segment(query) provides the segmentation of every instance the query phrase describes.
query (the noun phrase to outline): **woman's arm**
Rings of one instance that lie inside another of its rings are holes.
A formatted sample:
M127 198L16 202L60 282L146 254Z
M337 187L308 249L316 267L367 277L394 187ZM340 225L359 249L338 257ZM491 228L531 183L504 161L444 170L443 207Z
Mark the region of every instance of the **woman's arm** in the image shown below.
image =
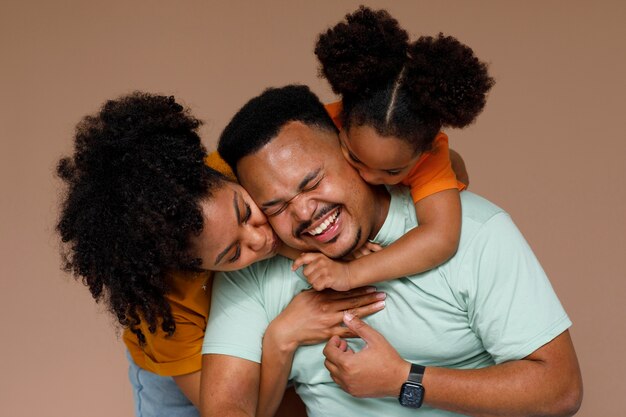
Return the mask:
M344 311L349 310L359 317L370 315L384 308L385 293L376 292L372 286L343 293L330 290L319 292L311 290L303 291L294 298L283 312L270 323L263 339L263 344L260 388L256 416L261 417L270 417L274 415L283 397L288 379L294 354L298 346L320 343L335 335L346 337L355 336L348 328L341 326Z
M200 381L201 371L197 371L184 375L174 376L173 379L176 383L185 396L190 400L197 409L200 405L199 395L200 387Z

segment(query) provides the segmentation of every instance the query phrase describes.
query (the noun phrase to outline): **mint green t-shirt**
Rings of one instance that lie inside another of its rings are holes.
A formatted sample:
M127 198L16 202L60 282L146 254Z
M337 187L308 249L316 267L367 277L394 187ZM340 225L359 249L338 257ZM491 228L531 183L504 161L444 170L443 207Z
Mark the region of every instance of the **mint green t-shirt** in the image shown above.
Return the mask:
M385 309L364 320L383 335L406 360L423 365L464 369L484 367L525 357L566 330L571 324L539 263L521 234L505 212L481 197L466 191L461 193L462 209L462 230L458 251L449 261L428 272L375 284L378 289L387 293ZM260 362L263 334L270 321L278 315L296 294L309 286L302 276L290 271L291 260L275 257L242 270L218 275L214 283L209 321L203 345L203 354L223 354ZM402 407L395 398L359 399L350 396L334 383L324 365L323 344L299 347L295 355L290 377L306 405L308 416L452 416L456 414L423 406L419 411ZM385 247L417 225L415 209L408 190L401 188L390 188L391 200L387 219L374 240ZM363 346L361 339L351 339L350 344L356 351Z

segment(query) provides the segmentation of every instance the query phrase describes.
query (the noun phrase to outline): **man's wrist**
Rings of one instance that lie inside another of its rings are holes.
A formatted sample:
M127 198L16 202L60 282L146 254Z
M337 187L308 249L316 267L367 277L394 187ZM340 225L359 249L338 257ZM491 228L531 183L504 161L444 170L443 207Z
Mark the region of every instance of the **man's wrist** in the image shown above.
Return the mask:
M422 382L426 368L424 366L412 363L406 380L402 385L398 399L401 405L410 408L420 408L424 400L425 393L425 389Z
M397 371L393 374L397 376L396 377L394 382L392 390L389 395L397 398L400 394L401 388L406 381L411 368L411 363L403 360L399 365Z

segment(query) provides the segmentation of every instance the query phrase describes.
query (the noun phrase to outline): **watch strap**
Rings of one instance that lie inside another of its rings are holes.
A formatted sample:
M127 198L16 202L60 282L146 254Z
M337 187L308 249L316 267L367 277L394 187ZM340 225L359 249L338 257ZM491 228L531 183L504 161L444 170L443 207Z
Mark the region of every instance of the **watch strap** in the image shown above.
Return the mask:
M414 382L412 383L422 384L422 380L424 375L425 370L424 366L412 363L411 362L411 366L408 378L407 379L408 382Z

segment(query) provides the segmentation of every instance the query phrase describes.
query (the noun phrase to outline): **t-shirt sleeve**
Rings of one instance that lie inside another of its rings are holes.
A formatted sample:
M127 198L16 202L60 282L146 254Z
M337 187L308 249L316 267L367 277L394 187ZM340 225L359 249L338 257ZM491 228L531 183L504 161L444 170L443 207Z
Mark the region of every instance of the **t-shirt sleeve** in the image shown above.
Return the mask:
M204 161L206 165L225 175L230 179L236 182L236 178L231 168L221 157L217 151L213 151L205 157Z
M343 106L341 101L331 103L323 105L331 118L337 129L341 130L342 126L341 118L342 108Z
M453 189L463 190L466 186L458 181L452 167L449 155L448 136L441 131L434 141L432 150L421 157L402 183L410 187L411 193L414 203L424 198L444 190Z
M223 354L237 357L260 363L261 359L262 339L269 322L261 297L261 292L255 275L252 271L253 266L239 271L217 274L214 281L210 314L202 349L202 354Z
M201 370L201 346L206 325L206 319L198 315L179 314L175 310L172 315L176 323L176 330L173 335L169 336L159 328L155 333L150 333L144 321L140 326L146 340L144 347L139 347L135 335L128 331L124 332L124 340L134 361L141 367L162 376L170 376L183 375Z
M544 271L527 243L509 216L505 212L500 212L487 221L477 233L472 242L470 248L463 256L461 264L468 266L466 270L461 270L458 279L467 290L468 312L471 327L481 339L485 348L492 356L496 363L520 359L527 356L556 337L571 326L571 322L556 295Z

